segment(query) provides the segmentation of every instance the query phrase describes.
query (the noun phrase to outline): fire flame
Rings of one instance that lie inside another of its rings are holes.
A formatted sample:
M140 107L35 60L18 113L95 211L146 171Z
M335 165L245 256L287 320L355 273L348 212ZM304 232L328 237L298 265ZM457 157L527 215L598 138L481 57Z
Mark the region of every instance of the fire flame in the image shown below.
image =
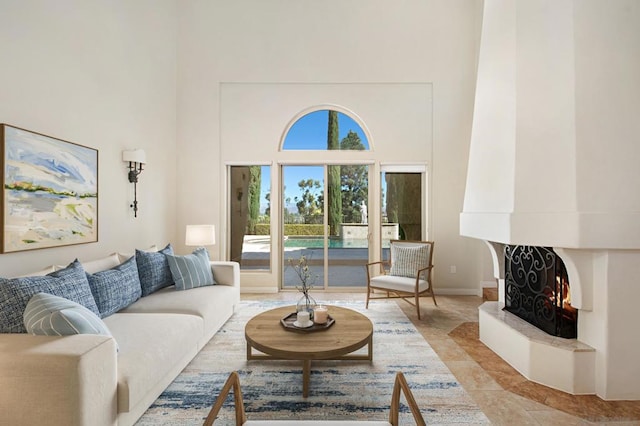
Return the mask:
M552 296L555 303L564 311L571 314L575 313L576 309L571 306L571 295L569 283L567 278L556 274L556 290ZM560 300L560 297L556 297L556 293L562 295L562 300Z

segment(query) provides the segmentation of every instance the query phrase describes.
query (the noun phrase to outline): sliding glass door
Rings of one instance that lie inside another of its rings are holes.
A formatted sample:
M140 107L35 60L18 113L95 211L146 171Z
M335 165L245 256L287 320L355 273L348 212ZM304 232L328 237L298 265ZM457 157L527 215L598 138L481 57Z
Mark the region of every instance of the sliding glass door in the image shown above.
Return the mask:
M366 286L364 264L369 260L368 189L368 166L364 165L285 165L281 170L283 188L282 211L283 224L282 230L283 261L282 288L291 289L299 285L299 279L294 268L301 256L305 256L316 289L359 287Z

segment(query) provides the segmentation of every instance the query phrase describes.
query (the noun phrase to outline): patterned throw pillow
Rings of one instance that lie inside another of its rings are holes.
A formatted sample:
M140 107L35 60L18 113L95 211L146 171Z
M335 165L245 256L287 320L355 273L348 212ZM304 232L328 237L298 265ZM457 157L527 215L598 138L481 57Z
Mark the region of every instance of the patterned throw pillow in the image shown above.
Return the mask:
M166 247L158 252L148 252L136 249L135 255L142 292L143 297L148 295L165 287L173 285L174 283L166 256L167 254L172 255L174 251L170 243Z
M204 248L198 248L191 255L182 256L166 255L174 281L176 286L176 290L183 290L216 284L212 273L208 251Z
M102 320L92 312L83 306L64 298L45 293L37 293L28 301L24 314L24 325L28 333L36 335L60 336L80 334L94 334L111 336L110 332Z
M92 274L87 273L87 278L93 295L99 310L102 319L128 306L140 298L142 293L141 286L138 274L136 259L133 257L123 263L113 268Z
M33 295L40 293L49 293L78 303L99 316L99 311L94 299L84 270L76 258L67 268L42 276L15 278L10 279L0 278L0 333L26 333L23 321L23 314L27 304Z
M418 270L427 266L430 253L430 246L426 244L413 246L398 244L391 244L391 255L392 263L389 275L415 278Z

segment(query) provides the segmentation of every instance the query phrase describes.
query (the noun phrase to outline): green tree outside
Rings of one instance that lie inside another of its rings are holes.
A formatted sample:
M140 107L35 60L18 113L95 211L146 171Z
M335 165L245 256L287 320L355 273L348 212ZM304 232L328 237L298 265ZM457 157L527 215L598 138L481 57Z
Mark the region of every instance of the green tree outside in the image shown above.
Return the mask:
M328 222L330 231L330 235L335 236L339 233L339 226L342 221L342 206L341 183L341 166L337 165L330 165L328 168L327 194L328 198ZM340 150L338 116L338 112L334 110L328 110L328 123L327 150Z
M261 166L250 166L249 169L250 177L248 190L249 204L249 217L247 223L247 235L255 235L256 231L255 227L258 222L260 213L260 201L261 179Z
M361 223L362 219L361 204L367 200L368 196L368 178L367 166L361 165L346 165L341 168L342 210L343 221L346 223ZM342 150L364 150L365 148L360 138L357 133L350 130L345 138L342 139L340 146Z
M318 195L318 191L321 187L319 180L308 179L299 181L298 185L302 193L301 197L293 197L299 214L304 218L304 223L309 224L315 224L322 223L323 218L322 207L322 198Z

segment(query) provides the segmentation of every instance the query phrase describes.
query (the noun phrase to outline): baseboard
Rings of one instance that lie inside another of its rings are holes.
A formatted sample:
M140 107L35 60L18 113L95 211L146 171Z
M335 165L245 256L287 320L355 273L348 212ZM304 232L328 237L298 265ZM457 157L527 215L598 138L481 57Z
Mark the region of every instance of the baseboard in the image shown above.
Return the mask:
M435 294L438 295L443 295L476 296L482 296L482 289L450 288L445 288L443 289L436 289ZM241 293L251 294L252 293L278 293L279 289L276 287L247 287L241 286ZM366 289L361 289L363 295L366 291Z
M435 294L437 295L472 296L482 296L482 288L475 289L461 288L440 288L435 290Z
M277 287L249 287L241 286L240 292L243 293L278 293L279 291Z

